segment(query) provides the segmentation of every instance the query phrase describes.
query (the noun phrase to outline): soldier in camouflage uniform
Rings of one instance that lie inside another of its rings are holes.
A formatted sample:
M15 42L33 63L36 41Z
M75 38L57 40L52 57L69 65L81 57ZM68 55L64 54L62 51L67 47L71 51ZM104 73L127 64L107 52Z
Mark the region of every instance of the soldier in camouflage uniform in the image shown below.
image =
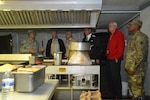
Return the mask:
M125 69L127 72L129 76L129 80L128 81L130 90L131 90L133 96L133 100L144 100L144 80L145 76L146 66L148 51L148 38L145 34L140 31L140 29L142 26L142 22L139 20L134 20L129 24L128 29L130 33L131 31L132 35L130 40L129 40L127 52L126 61Z
M20 49L20 53L24 53L28 54L29 53L35 56L39 54L40 53L44 52L44 48L39 49L39 45L37 41L36 42L35 37L36 35L34 30L29 30L28 33L28 37L30 37L26 40L23 40L21 43Z

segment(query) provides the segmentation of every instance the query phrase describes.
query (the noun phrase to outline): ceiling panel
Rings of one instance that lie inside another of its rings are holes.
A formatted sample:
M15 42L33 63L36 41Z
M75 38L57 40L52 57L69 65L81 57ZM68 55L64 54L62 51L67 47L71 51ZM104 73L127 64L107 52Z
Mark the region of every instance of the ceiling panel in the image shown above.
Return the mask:
M150 6L150 0L103 0L102 8L102 12L100 16L99 17L98 23L97 24L97 28L100 29L107 29L108 24L110 21L114 21L118 23L118 27L122 27L122 25L123 25L129 21L136 16L139 15L140 10L141 10L147 7L148 6Z
M143 5L143 9L145 5L145 7L149 5L150 5L150 0L103 0L103 5L102 10L126 10L124 11L131 10L129 11L134 10L140 10L140 7L141 9Z
M118 23L118 27L120 27L125 23L138 14L139 13L104 13L102 14L101 14L98 21L97 28L102 29L106 29L108 25L109 22L114 21Z

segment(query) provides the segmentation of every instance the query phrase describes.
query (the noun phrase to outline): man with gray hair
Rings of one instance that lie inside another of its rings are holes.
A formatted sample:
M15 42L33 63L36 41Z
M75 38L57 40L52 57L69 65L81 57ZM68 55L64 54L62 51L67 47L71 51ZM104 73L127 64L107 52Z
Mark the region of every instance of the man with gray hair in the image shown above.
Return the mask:
M36 34L37 33L33 30L28 30L27 34L28 32L28 39L27 40L23 40L21 43L20 48L20 53L27 53L28 54L29 53L35 56L36 56L41 53L44 52L44 48L40 48L39 50L39 43L35 40Z
M117 23L115 22L110 22L108 26L109 31L110 33L110 37L108 41L106 52L108 72L109 74L108 80L110 85L110 89L111 88L114 95L114 99L117 100L121 100L122 98L122 87L121 80L120 69L121 61L123 58L124 50L125 46L125 42L123 33L117 28Z

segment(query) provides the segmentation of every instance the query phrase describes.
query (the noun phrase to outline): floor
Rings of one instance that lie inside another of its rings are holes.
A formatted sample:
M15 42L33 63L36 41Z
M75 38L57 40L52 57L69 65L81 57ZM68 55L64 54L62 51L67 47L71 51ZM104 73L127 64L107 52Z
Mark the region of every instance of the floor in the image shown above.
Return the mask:
M124 98L121 100L132 100L131 97L132 96L125 96L127 97L123 96L122 98ZM103 97L105 96L101 97L104 99L102 100L113 100L113 98L111 97L106 97L108 96Z
M123 97L123 99L121 100L132 100L131 97ZM146 96L145 99L146 100L150 100L150 96ZM106 98L101 99L104 100L112 100L114 99Z

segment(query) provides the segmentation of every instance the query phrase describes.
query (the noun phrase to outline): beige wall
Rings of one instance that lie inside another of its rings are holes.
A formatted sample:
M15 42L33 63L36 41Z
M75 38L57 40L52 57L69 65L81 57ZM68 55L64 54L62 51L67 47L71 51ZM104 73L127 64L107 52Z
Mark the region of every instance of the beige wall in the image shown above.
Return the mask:
M8 31L4 31L2 32L1 30L0 35L6 35L11 34L13 38L13 53L19 53L19 49L21 41L28 38L27 31L28 30L12 30ZM44 48L46 48L47 41L51 38L51 34L52 30L51 30L45 29L47 30L36 30L37 34L36 38L40 45L41 47L42 41L43 39L44 44ZM84 35L83 36L83 31L81 30L76 29L78 30L71 30L74 38L78 41L81 41L82 40ZM65 36L65 32L69 30L68 29L64 30L56 29L58 34L58 37L62 39L63 39L64 43L66 42Z

